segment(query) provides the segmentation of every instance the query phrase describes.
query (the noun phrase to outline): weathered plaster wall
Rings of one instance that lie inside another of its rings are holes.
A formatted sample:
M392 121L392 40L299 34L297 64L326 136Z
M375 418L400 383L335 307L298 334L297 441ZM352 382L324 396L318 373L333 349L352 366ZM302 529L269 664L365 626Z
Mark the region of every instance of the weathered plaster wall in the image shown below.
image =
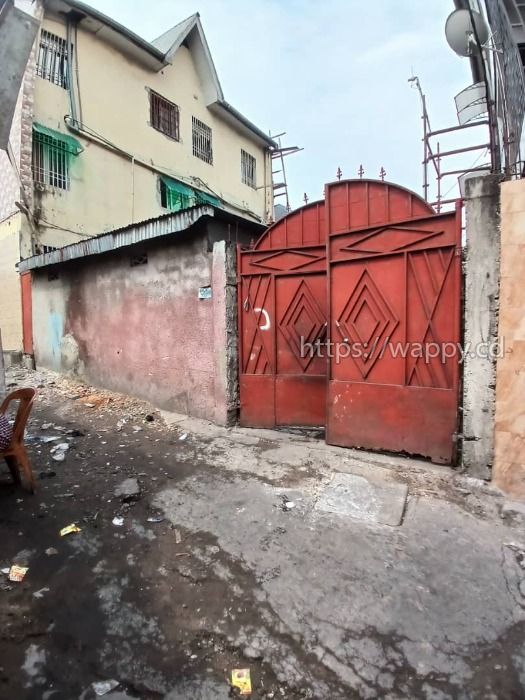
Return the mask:
M216 404L217 408L216 423L229 425L236 422L238 407L238 346L237 313L236 250L235 243L229 243L223 240L213 243L212 292L213 290L214 318L215 374L216 386Z
M495 445L495 456L493 476L496 485L516 498L525 499L525 180L517 180L503 183L501 187L501 265L499 333L505 344L505 354L498 359L496 385Z
M2 334L3 351L7 352L22 350L22 325L20 279L15 266L19 259L19 246L20 214L16 214L0 223L0 284L1 288L0 307L0 327Z
M74 50L78 65L78 78L83 125L130 155L119 154L75 133L85 150L71 161L71 188L67 191L49 187L35 189L35 209L41 209L41 244L57 246L79 241L82 237L74 233L91 235L166 213L161 206L158 174L140 164L139 160L206 191L206 185L224 200L264 218L271 210L271 168L266 150L235 129L208 109L192 55L184 45L173 56L173 63L157 73L132 61L80 25ZM35 81L33 119L57 131L70 134L63 120L70 111L67 91L38 76ZM180 141L172 140L149 125L149 87L180 107ZM211 127L213 134L213 165L194 156L192 150L192 115ZM241 147L257 159L257 189L250 187L241 181ZM65 38L66 27L63 21L46 15L43 24L44 29ZM62 228L48 227L48 222Z
M211 253L205 235L168 242L148 243L148 264L130 267L130 256L145 250L136 246L118 252L60 265L57 279L49 281L47 269L36 273L33 282L33 326L37 366L46 366L62 371L73 371L97 385L144 398L165 409L226 423L229 415L226 339L226 243L216 242ZM198 299L199 287L212 286L212 299Z
M498 327L498 309L500 238L499 226L500 222L500 178L496 175L469 179L466 184L466 234L464 344L465 349L463 387L463 435L462 464L471 476L486 479L490 478L494 448L495 383Z

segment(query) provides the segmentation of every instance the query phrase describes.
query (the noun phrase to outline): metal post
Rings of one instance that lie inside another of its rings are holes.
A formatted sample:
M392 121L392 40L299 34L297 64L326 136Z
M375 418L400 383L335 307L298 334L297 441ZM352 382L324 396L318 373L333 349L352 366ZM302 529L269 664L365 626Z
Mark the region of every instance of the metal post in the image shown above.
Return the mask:
M437 213L440 213L441 209L441 182L440 159L441 161L440 154L440 144L438 140L437 145L437 155L435 159L435 162L437 170Z

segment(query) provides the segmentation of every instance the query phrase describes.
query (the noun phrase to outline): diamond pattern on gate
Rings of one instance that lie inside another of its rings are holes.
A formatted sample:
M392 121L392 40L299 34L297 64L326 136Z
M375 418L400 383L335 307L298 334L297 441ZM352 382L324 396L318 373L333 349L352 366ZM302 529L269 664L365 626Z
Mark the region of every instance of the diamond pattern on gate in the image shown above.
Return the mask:
M318 340L323 341L326 333L326 319L307 283L303 280L296 291L279 325L280 330L287 342L295 358L305 372L315 356L314 352L302 352L301 337L304 343L314 343Z
M384 352L384 344L390 340L395 329L399 323L399 319L395 316L386 299L373 280L367 270L364 270L360 278L337 320L336 325L342 335L344 341L351 344L350 355L355 362L363 378L367 377L377 360Z

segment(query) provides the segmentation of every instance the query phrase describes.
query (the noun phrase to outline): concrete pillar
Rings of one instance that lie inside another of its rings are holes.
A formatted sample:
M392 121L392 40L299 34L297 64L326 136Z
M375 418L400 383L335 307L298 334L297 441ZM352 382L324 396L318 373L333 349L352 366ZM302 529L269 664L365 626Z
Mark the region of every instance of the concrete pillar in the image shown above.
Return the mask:
M464 361L463 390L463 428L462 465L471 477L490 479L494 453L495 385L496 371L499 299L500 227L500 175L470 178L466 183L466 233L464 339L466 353Z
M231 425L235 423L237 418L238 398L238 342L237 319L236 249L235 244L222 240L213 243L212 282L213 326L213 335L215 363L215 422L222 425Z

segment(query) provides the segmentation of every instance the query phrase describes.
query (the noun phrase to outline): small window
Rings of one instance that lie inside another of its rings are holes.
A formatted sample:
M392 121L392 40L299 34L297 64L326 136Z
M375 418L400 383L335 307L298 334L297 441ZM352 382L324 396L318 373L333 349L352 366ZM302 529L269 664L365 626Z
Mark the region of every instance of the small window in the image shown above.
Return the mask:
M163 133L173 139L179 141L179 107L175 104L164 98L153 91L150 91L150 122L152 127Z
M256 159L252 155L245 151L246 150L241 149L241 179L243 183L255 189L256 187Z
M37 75L67 90L69 80L69 71L67 49L67 44L66 40L45 30L41 31L37 66L36 71Z
M69 163L71 152L66 141L35 130L33 130L33 145L32 160L33 180L38 183L49 185L65 190L69 189L70 182L69 173Z
M130 257L130 266L132 267L142 265L144 265L148 263L148 257L147 253L139 253L141 254L136 254Z
M212 137L212 129L196 118L192 116L192 133L193 155L201 159L210 164L213 163Z

